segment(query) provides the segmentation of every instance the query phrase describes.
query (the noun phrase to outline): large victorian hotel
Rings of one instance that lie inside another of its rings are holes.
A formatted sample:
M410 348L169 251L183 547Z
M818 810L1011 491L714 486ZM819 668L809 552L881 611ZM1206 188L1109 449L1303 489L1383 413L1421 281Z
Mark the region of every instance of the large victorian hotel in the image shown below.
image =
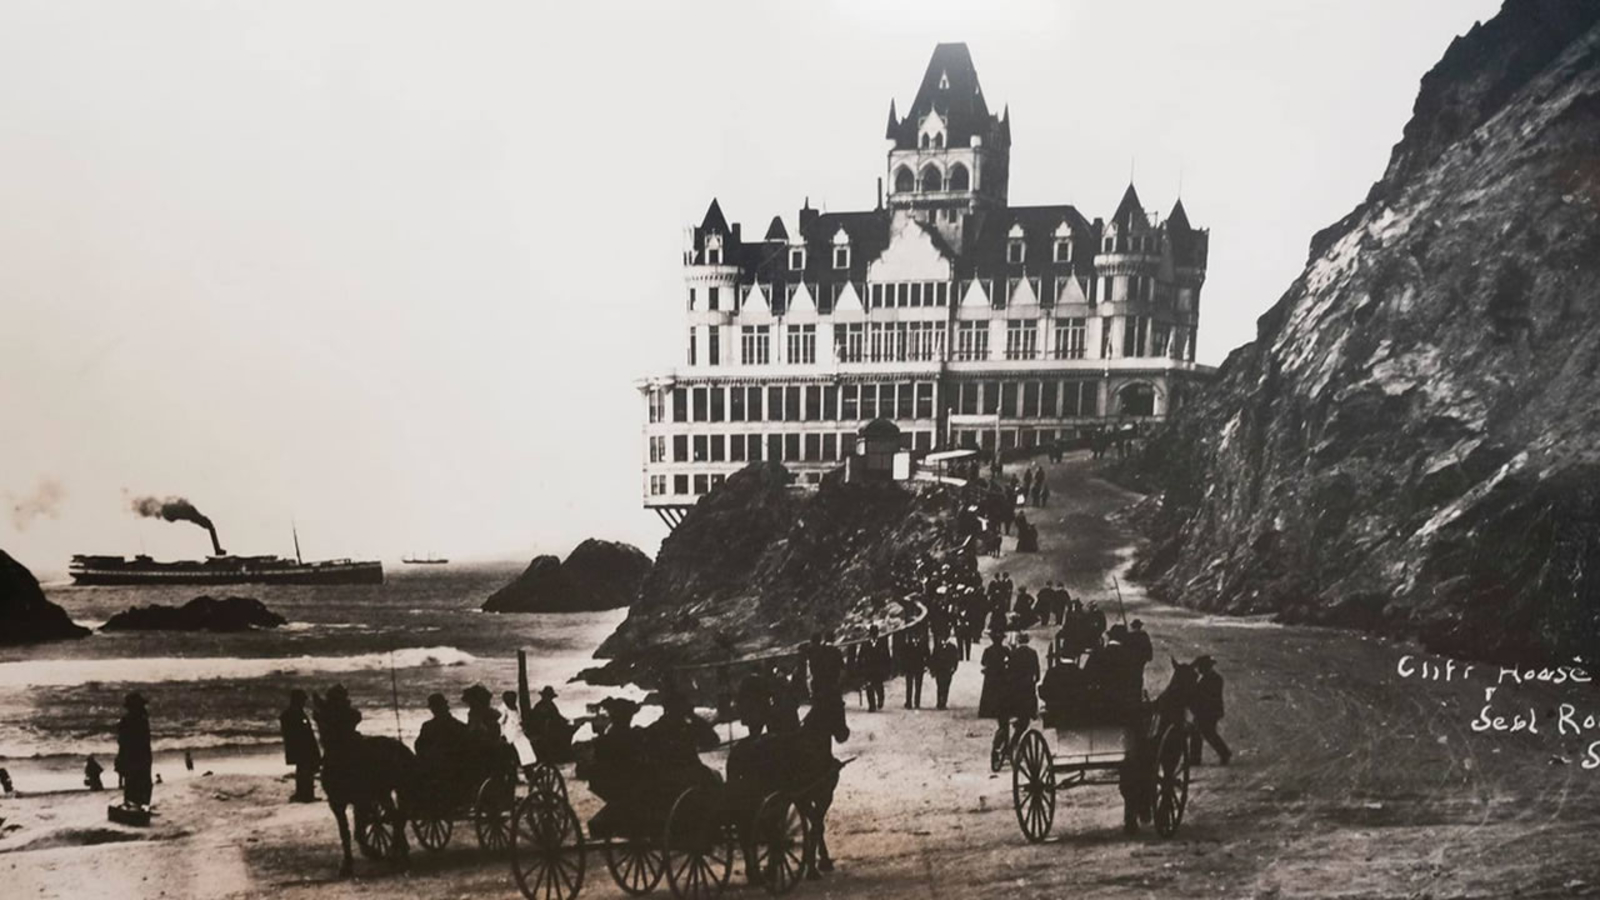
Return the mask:
M682 367L639 384L647 406L644 500L670 524L695 500L752 460L780 460L803 483L813 483L853 450L862 425L880 416L898 424L905 449L917 452L963 447L1008 450L1076 436L1117 421L1158 419L1180 404L1186 387L1212 371L1193 362L1209 232L1191 227L1180 200L1164 220L1144 208L1131 184L1110 220L1088 219L1071 205L1008 206L1010 114L991 115L965 44L939 44L904 117L890 104L886 129L888 198L869 211L822 213L805 205L789 223L776 215L759 237L742 233L713 200L701 223L686 232Z

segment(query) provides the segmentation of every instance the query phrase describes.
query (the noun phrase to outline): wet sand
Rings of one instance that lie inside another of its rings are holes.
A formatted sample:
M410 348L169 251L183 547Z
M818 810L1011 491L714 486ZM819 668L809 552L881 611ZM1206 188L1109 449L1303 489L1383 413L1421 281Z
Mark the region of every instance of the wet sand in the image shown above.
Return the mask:
M1574 896L1600 888L1592 834L1600 822L1600 773L1580 767L1586 739L1555 734L1548 721L1540 734L1475 734L1470 725L1483 701L1484 680L1444 683L1399 678L1395 665L1408 648L1341 631L1279 626L1257 619L1220 619L1153 604L1124 582L1127 611L1146 620L1158 654L1147 680L1153 692L1166 682L1169 658L1211 653L1228 681L1228 714L1220 729L1237 753L1232 766L1196 769L1188 815L1176 838L1123 837L1116 789L1090 787L1060 795L1051 841L1027 845L1012 813L1010 774L990 775L986 757L992 725L974 717L980 685L975 662L962 665L948 712L902 710L900 683L890 685L888 711L867 715L851 697L852 738L837 753L858 758L845 770L829 822L836 873L797 889L804 897L1451 897ZM17 897L516 897L506 862L476 850L468 824L441 855L414 850L408 875L358 857L355 880L337 881L337 834L325 805L286 805L289 782L265 777L222 774L164 785L156 794L162 816L148 833L104 824L105 795L76 794L0 801L0 813L23 827L0 836L0 875ZM1106 577L1125 563L1131 541L1108 517L1137 497L1093 477L1087 460L1051 467L1052 507L1029 516L1040 526L1042 553L989 560L1029 587L1059 576L1083 599L1098 599L1114 618L1117 604ZM1496 708L1546 710L1562 699L1588 705L1593 694L1506 685L1495 695ZM598 858L590 858L583 896L620 898ZM581 816L593 810L581 784L572 784ZM754 897L760 889L742 886L737 864L730 892ZM108 831L134 840L106 842Z

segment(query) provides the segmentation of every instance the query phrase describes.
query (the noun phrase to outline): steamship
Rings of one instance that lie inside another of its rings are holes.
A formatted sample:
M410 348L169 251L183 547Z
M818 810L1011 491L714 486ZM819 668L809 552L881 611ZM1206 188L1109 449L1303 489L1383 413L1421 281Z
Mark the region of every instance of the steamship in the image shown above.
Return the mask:
M146 585L233 584L256 583L312 585L382 584L384 579L381 562L345 559L305 562L301 560L297 533L295 537L296 559L289 559L273 555L240 556L228 554L221 548L214 529L208 525L215 553L203 561L186 560L163 562L143 554L128 559L121 556L76 554L72 558L68 571L76 584L133 586Z

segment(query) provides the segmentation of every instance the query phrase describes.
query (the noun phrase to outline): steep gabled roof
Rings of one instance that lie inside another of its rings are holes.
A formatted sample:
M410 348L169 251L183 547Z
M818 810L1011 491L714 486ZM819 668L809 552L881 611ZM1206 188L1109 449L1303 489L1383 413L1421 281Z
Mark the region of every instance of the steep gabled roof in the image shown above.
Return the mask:
M764 241L787 241L789 236L780 216L775 215L772 219L768 229L764 237Z
M700 228L703 233L709 233L716 232L726 235L730 233L730 229L716 198L713 198L703 219Z
M1167 225L1169 232L1180 230L1186 231L1192 229L1180 197L1176 202L1167 219Z
M1111 221L1120 227L1125 228L1131 224L1141 228L1148 227L1149 221L1135 189L1134 185L1130 182Z
M969 51L965 43L941 43L936 46L911 108L896 124L892 118L887 137L896 141L897 149L910 149L916 147L920 121L930 112L938 112L947 122L947 147L969 147L972 135L987 135L994 122L982 93Z

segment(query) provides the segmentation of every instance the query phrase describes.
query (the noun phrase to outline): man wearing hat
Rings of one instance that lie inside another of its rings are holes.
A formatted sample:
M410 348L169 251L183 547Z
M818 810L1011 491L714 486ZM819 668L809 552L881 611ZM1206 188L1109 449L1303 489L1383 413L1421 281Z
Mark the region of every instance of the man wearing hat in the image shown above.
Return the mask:
M286 764L295 767L295 790L289 801L300 803L313 802L315 798L315 776L321 761L320 749L305 708L307 696L304 690L295 689L290 692L288 706L280 716L280 728L283 741Z
M639 704L626 698L612 697L602 701L599 705L608 723L603 731L593 741L593 762L588 780L593 793L609 803L613 799L631 792L633 781L630 777L639 767L643 759L641 734L631 723L640 708Z
M869 713L884 708L884 683L891 675L891 660L886 640L881 635L877 625L870 626L868 641L861 647L859 659L859 670L864 683Z
M475 684L463 691L461 698L468 708L467 727L473 734L482 738L498 738L500 734L500 717L492 708L492 693L481 684Z
M1215 661L1208 655L1202 655L1193 662L1200 674L1196 687L1196 695L1191 707L1196 728L1191 734L1190 756L1195 765L1200 765L1202 752L1202 740L1211 745L1223 766L1228 765L1232 755L1230 749L1217 732L1217 724L1224 717L1223 677L1215 671Z
M534 748L541 760L553 764L558 764L567 760L570 754L573 729L569 721L559 710L554 701L558 695L552 687L545 685L540 692L538 701L534 703L529 715L529 726Z
M435 692L428 697L426 702L433 717L423 723L415 743L415 750L418 758L425 766L436 767L446 766L453 760L459 758L460 750L468 739L468 726L453 715L443 694Z
M118 748L114 768L123 777L124 807L149 808L152 797L152 769L153 761L150 728L145 698L136 691L125 696L125 714L117 724Z

